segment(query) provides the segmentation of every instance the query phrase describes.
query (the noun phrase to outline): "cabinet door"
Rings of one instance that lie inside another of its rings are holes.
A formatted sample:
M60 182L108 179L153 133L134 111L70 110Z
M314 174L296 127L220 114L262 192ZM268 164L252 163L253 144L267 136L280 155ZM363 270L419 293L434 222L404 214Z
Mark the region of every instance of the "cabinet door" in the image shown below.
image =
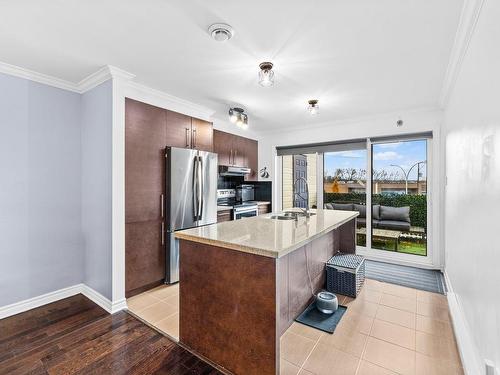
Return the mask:
M161 242L162 240L161 230L162 230L161 220L148 221L135 223L128 223L125 227L125 262L126 268L125 272L126 280L125 288L127 297L132 295L131 292L137 289L161 283L165 276L165 249Z
M202 151L206 151L213 152L213 127L212 123L203 120L192 118L192 145L191 145L193 149L197 149Z
M222 211L218 211L217 214L217 221L218 223L232 220L232 211L230 210L226 210Z
M214 130L213 133L213 151L218 154L218 165L232 165L232 151L233 135L222 131Z
M258 141L250 139L246 139L245 144L245 155L246 159L247 167L251 169L251 173L245 176L246 181L258 181Z
M191 148L191 117L186 115L171 111L165 109L166 113L166 128L167 142L165 146L169 146L183 148Z
M125 106L125 222L133 222L155 220L161 218L161 196L164 190L165 171L164 166L164 151L166 135L166 117L163 109L133 100L127 98Z
M233 164L240 167L247 167L248 162L246 152L246 138L235 135L233 135Z

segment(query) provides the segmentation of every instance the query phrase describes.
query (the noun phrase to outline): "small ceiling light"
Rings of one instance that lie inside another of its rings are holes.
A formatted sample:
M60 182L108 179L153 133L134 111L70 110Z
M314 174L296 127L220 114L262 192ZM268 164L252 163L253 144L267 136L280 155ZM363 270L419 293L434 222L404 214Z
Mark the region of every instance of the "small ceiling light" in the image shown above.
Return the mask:
M236 107L234 108L230 108L229 111L229 118L231 122L243 128L247 128L248 126L248 116L244 111L244 109Z
M234 36L234 29L229 25L221 23L216 23L211 25L210 25L208 29L209 34L211 35L213 39L219 42L224 42L230 39Z
M308 103L308 109L311 115L316 115L319 113L319 109L318 100L309 100Z
M273 66L274 65L270 62L264 62L259 65L260 69L259 74L259 84L264 87L270 87L274 85L274 71L272 70Z

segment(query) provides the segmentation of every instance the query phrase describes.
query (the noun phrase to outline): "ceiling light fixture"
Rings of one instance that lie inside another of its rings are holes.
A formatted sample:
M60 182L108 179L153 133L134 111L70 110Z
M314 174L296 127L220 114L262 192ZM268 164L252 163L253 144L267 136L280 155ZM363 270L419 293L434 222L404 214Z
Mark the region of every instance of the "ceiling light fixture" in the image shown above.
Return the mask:
M247 128L248 126L248 116L244 111L244 109L236 107L229 109L229 118L231 122L243 128Z
M234 29L229 25L221 23L216 23L209 26L208 31L212 38L217 41L220 42L224 42L230 39L234 36Z
M259 65L260 69L259 74L259 84L264 87L270 87L274 85L274 71L272 70L273 66L274 65L270 62L264 62Z
M309 100L308 103L308 109L311 115L316 115L319 113L319 109L318 100Z

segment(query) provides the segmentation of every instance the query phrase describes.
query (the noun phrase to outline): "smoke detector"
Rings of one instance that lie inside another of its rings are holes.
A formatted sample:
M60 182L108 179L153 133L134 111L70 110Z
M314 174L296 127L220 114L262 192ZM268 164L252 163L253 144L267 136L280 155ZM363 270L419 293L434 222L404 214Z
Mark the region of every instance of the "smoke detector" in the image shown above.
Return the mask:
M208 31L209 33L213 39L219 42L223 42L228 40L232 38L234 34L234 29L229 25L221 23L216 23L209 26Z

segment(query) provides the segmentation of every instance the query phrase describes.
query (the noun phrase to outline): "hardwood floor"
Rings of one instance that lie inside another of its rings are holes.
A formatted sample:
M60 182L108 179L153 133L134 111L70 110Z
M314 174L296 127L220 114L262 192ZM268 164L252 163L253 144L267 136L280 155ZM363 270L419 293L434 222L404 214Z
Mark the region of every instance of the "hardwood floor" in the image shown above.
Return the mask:
M221 374L220 372L124 311L111 315L82 295L78 295L4 319L0 321L0 374L152 374L164 375L191 374Z

